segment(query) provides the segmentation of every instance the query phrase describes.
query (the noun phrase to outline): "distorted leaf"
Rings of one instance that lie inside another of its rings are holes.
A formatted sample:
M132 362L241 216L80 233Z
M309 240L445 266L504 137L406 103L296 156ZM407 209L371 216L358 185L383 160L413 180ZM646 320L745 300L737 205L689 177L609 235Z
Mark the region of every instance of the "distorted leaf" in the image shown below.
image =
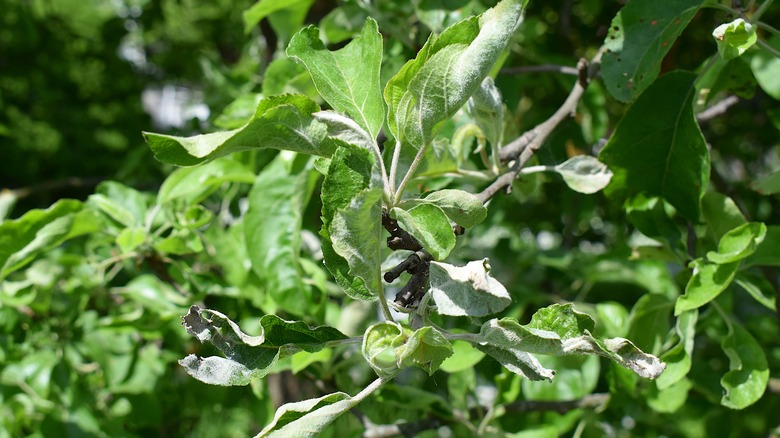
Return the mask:
M712 35L716 41L719 53L724 60L728 60L737 57L741 55L756 43L757 39L756 28L752 24L745 22L742 18L738 18L729 23L724 23L713 30Z
M505 287L489 274L489 266L487 258L480 261L473 261L464 266L460 267L438 262L430 262L430 292L437 307L437 313L444 315L457 316L485 316L499 312L511 304L511 298Z
M462 190L450 189L443 189L432 192L425 197L422 201L431 203L442 209L449 219L457 224L467 228L472 227L484 221L487 216L487 209L476 195Z
M597 158L586 155L578 155L561 164L554 166L554 170L559 173L570 188L580 193L589 194L595 193L605 188L609 183L612 177L612 173L604 163L600 162Z
M730 285L740 264L740 261L733 262L725 264L717 264L709 263L700 258L691 262L693 273L686 287L685 294L679 297L675 305L675 315L679 316L683 311L696 309L706 304L714 299Z
M442 209L432 204L421 203L407 211L397 207L391 210L390 215L397 220L402 229L406 231L418 240L423 247L427 251L437 260L445 259L454 247L456 242L455 236L448 218Z
M743 409L755 403L765 392L769 378L769 371L766 356L761 346L748 331L739 325L734 324L730 333L723 341L721 345L725 354L729 357L729 371L723 375L720 382L725 391L721 401L721 405L734 409Z
M717 252L711 251L707 253L707 259L711 262L719 264L723 264L732 263L741 260L754 253L758 245L760 245L766 235L767 229L766 225L762 223L750 222L739 226L731 230L722 236L719 242Z

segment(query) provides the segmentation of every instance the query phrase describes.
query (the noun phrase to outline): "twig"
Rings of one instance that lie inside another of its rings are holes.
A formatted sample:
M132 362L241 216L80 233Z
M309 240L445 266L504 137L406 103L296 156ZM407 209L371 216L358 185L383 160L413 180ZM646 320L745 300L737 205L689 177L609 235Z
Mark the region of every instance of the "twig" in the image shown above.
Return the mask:
M721 101L702 111L697 114L696 117L697 122L702 123L708 122L708 121L723 114L732 106L739 102L739 98L737 96L731 95L722 100Z
M586 396L580 399L563 401L542 401L520 400L504 406L507 412L551 411L557 412L562 414L575 409L595 409L605 404L610 398L610 394L606 393L595 393Z
M575 113L578 104L591 79L597 76L602 54L606 50L602 47L593 58L589 64L582 58L578 63L578 71L579 77L566 100L550 118L525 133L499 150L499 157L502 162L515 161L510 169L477 195L483 203L487 202L500 191L506 187L510 187L520 171L559 124Z
M565 66L550 64L543 64L545 65L522 66L502 68L498 74L509 75L531 73L560 73L560 74L577 76L579 74L579 70L575 67Z
M401 228L396 220L392 219L387 211L383 211L382 220L382 225L390 234L387 240L387 246L394 251L400 249L415 251L395 267L385 273L384 278L388 283L395 281L403 272L409 272L412 276L404 287L396 294L395 303L400 306L408 308L412 306L421 299L427 290L429 271L429 265L433 258L412 235Z

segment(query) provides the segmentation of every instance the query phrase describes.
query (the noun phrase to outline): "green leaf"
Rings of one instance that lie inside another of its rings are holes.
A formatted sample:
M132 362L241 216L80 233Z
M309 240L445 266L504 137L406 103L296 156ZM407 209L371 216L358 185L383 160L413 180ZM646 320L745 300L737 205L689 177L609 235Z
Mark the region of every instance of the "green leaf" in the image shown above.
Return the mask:
M607 51L603 57L601 72L608 90L617 99L624 102L632 101L654 82L661 68L661 63L677 38L700 8L704 0L678 0L673 2L635 1L627 3L618 13L613 20L604 44Z
M132 227L130 228L125 228L117 235L116 242L123 254L126 254L133 251L147 241L148 236L145 229L142 227Z
M595 193L605 188L609 183L612 177L612 172L608 169L606 165L594 157L586 155L578 155L554 167L554 171L560 174L569 188L580 193L589 194Z
M337 111L345 113L353 119L369 134L370 138L375 139L383 125L385 113L379 74L382 57L382 37L378 30L376 21L368 17L361 34L343 48L333 52L328 50L319 38L319 30L313 26L309 26L299 31L292 39L287 49L287 55L292 59L304 64L311 75L317 89L324 99Z
M661 360L665 362L667 366L665 370L656 381L657 389L664 390L678 383L687 376L690 371L692 362L692 357L696 332L696 325L698 318L698 311L694 309L686 311L679 315L676 325L676 332L680 339L678 344L661 356Z
M380 378L353 397L343 392L337 392L320 397L299 402L283 404L277 411L271 423L262 430L256 437L282 438L289 437L314 438L320 436L320 432L342 414L351 409L376 390L384 383Z
M770 282L765 278L745 271L741 271L736 274L735 282L760 304L773 311L776 311L776 305L777 307L775 292L774 288Z
M738 18L729 23L725 23L717 27L712 33L713 38L715 38L720 55L725 61L740 56L757 42L756 28L752 24L745 22L742 18Z
M693 270L693 275L687 284L685 294L679 297L675 305L675 316L679 316L684 311L698 308L714 299L730 285L740 264L740 261L724 264L717 264L709 263L700 258L691 262L691 266Z
M750 66L760 87L769 95L776 99L780 99L780 58L767 50L760 50L753 55L750 61ZM767 41L767 44L776 50L780 50L780 36L775 35Z
M671 314L674 302L671 299L659 294L646 294L639 299L631 310L628 337L640 348L651 353L660 351L662 346L667 339L671 326Z
M444 263L436 262L430 262L430 291L437 308L437 314L453 316L485 316L499 312L511 304L511 298L504 286L489 274L490 267L486 258L480 261L472 261L465 266L459 267Z
M452 342L453 354L442 363L440 369L448 373L456 373L467 369L471 369L484 358L485 354L475 348L469 343L465 341L456 340Z
M780 171L776 171L762 178L756 180L749 185L754 190L763 195L771 195L776 194L780 192Z
M181 137L145 132L144 137L158 160L165 163L183 166L191 166L207 162L232 153L253 149L275 149L290 150L313 155L330 156L339 144L327 136L327 127L313 118L311 114L320 110L319 106L307 97L300 95L279 95L266 98L261 101L252 119L242 127L235 130L198 135L191 137Z
M406 339L401 342L403 338L394 338L393 345L398 363L399 368L414 366L421 368L431 375L441 366L442 362L453 354L453 348L451 344L439 331L432 327L427 326L419 329L414 332Z
M254 114L263 97L261 93L249 93L243 94L238 97L226 107L222 111L218 117L214 120L214 125L219 128L229 130L239 128L250 120Z
M629 220L640 232L647 236L665 243L671 248L676 248L681 240L682 235L678 227L670 218L662 198L654 197L648 197L643 192L628 199L624 204L625 209Z
M717 192L709 192L704 195L702 199L702 217L711 235L718 241L729 231L747 222L739 208L731 198Z
M764 393L769 379L769 371L766 357L763 349L749 332L739 325L735 324L731 326L732 331L726 337L720 346L729 358L729 371L723 375L720 382L725 391L720 404L733 409L743 409L751 405L760 399Z
M455 236L448 218L442 209L435 205L423 203L412 208L407 211L397 207L392 209L390 213L391 217L397 220L402 229L406 231L418 240L423 247L427 251L437 260L445 259L454 247L456 242Z
M152 245L155 250L163 254L183 255L200 253L203 249L203 244L199 235L187 229L175 230L168 236L160 240L154 241Z
M399 142L412 145L416 150L428 144L433 139L438 123L451 117L475 93L506 46L521 18L527 0L505 0L478 17L473 17L455 24L438 35L432 35L418 53L416 58L406 63L401 69L387 84L384 94L388 107L388 123L391 131Z
M0 224L0 280L32 261L36 255L57 246L69 238L74 237L71 232L78 217L76 213L82 209L82 203L75 200L60 200L45 210L34 209L29 211L19 218L14 220L7 220Z
M184 199L187 203L195 204L202 201L226 182L234 182L252 184L256 177L255 173L244 164L231 158L221 158L197 167L176 169L166 178L159 190L157 197L157 204L164 205L178 199Z
M261 333L257 336L250 336L243 333L237 324L219 312L192 306L188 314L182 318L182 323L188 333L202 342L209 341L224 354L225 358L213 356L204 358L190 355L179 361L189 374L204 383L227 386L248 385L251 379L265 376L280 357L286 357L298 351L316 352L325 347L328 342L346 339L345 335L332 327L322 327L312 328L302 322L285 321L274 315L265 315L260 319Z
M357 299L372 300L383 296L381 278L381 255L383 230L381 223L381 190L382 185L373 156L369 150L350 145L346 145L337 150L332 159L322 187L323 217L323 226L321 232L323 239L323 251L326 265L340 286L352 297Z
M311 288L304 281L299 259L301 244L302 216L313 190L316 180L312 178L314 174L305 169L296 173L291 169L295 158L280 154L260 172L248 196L248 209L245 215L244 230L248 256L252 263L252 269L262 282L271 297L280 308L295 315L303 315L308 309L300 304L312 301Z
M663 388L658 387L655 391L651 390L647 397L647 404L656 412L671 414L677 412L685 403L687 399L689 391L693 386L690 380L684 378L667 387Z
M436 205L442 210L452 222L467 228L472 227L484 221L487 216L487 209L482 203L478 197L473 194L462 190L448 189L443 189L431 193L426 196L423 201Z
M740 225L740 226L731 230L722 236L719 242L717 252L711 251L707 253L707 259L711 262L718 264L726 264L735 262L741 260L754 253L758 245L762 243L766 235L767 229L766 225L762 223L753 222Z
M548 380L552 380L555 375L555 371L544 367L537 358L521 349L510 347L496 346L489 342L486 344L474 344L478 349L496 360L509 371L525 379L533 381Z
M117 182L111 181L101 183L97 188L95 193L88 198L88 204L94 206L123 226L128 227L143 225L150 201L149 196Z
M692 104L695 93L694 81L695 75L682 72L674 72L662 76L631 106L616 128L609 142L601 152L599 157L615 174L606 190L607 196L623 198L645 191L648 195L663 197L690 221L699 222L700 200L708 182L710 161L704 138L694 117Z
M296 8L302 8L307 10L313 2L313 0L259 0L251 7L243 12L243 19L246 33L248 33L264 18L276 12L285 9Z
M767 227L767 231L763 243L756 248L755 252L745 260L745 263L750 266L780 266L780 254L777 250L780 245L780 226L772 225Z
M494 319L483 324L479 335L481 347L488 346L488 349L480 348L503 363L508 359L517 358L522 364L533 364L526 359L527 354L565 355L576 354L594 354L606 357L646 378L656 378L661 374L665 366L658 358L643 352L626 339L614 338L601 340L590 335L595 323L588 315L575 311L571 304L562 305L556 304L539 310L528 325L522 326L513 318ZM533 368L540 376L550 375L545 368L540 366ZM525 374L527 378L538 380L531 375ZM510 364L517 363L510 360Z
M552 401L565 401L579 399L593 392L599 380L600 362L597 356L542 356L537 359L544 367L556 370L555 377L551 382L523 380L522 385L523 398L527 400Z

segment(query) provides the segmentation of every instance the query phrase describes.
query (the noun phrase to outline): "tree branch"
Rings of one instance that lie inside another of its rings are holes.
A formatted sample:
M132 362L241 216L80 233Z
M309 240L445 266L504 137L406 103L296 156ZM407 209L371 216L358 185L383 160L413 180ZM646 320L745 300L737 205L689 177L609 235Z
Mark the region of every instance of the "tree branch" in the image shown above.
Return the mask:
M583 59L579 60L577 69L579 77L566 100L550 118L525 133L502 148L499 153L499 157L502 162L514 162L508 171L500 176L490 185L477 195L483 203L487 202L500 191L505 188L510 188L512 183L518 175L520 171L559 124L574 114L577 106L589 83L597 74L604 48L602 47L593 58L590 63Z
M502 68L499 72L499 74L510 75L516 74L535 73L541 72L542 73L560 73L560 74L577 76L579 74L579 70L575 67L566 66L550 64L543 64L545 65L522 66Z
M731 95L722 100L708 108L700 112L696 116L696 120L700 123L704 123L710 121L710 120L723 114L732 106L739 102L739 98L737 96Z

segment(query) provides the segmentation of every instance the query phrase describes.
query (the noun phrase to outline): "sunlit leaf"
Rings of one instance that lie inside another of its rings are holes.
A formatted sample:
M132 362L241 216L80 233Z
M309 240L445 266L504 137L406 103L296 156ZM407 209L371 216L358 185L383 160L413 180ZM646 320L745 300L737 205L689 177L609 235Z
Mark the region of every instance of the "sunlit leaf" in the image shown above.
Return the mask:
M756 43L757 37L755 26L745 21L741 18L738 18L729 23L725 23L719 26L712 32L712 36L716 41L721 57L726 60L734 58L741 55Z
M578 155L573 157L565 162L554 167L555 172L559 173L570 188L580 193L589 194L595 193L605 188L609 183L612 177L612 172L608 169L606 165L594 157L586 155Z
M729 370L721 379L721 386L726 390L721 400L721 405L734 409L742 409L755 403L764 394L769 378L769 371L766 357L763 349L750 333L738 324L731 325L732 331L723 341L721 345L725 353L729 358Z
M437 313L444 315L457 316L485 316L499 312L505 308L511 303L511 299L505 287L489 274L489 266L487 258L480 261L473 261L464 266L460 267L438 262L430 262L430 292L437 307Z
M419 241L423 248L431 254L435 260L442 260L446 258L455 246L456 239L448 218L442 209L432 204L422 203L411 208L407 211L398 207L391 209L390 216L397 220L400 226Z

